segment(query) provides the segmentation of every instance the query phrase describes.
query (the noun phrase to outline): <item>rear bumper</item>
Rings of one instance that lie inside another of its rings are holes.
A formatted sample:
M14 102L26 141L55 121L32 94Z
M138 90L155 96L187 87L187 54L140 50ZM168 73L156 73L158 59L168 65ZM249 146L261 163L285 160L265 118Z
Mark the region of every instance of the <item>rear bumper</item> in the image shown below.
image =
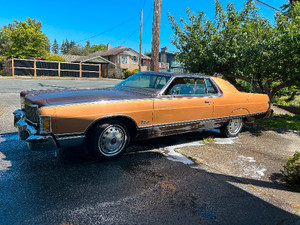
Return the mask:
M25 121L25 115L23 111L21 110L17 110L13 112L14 116L14 126L18 128L18 131L20 140L25 140L27 143L30 150L37 151L46 151L55 150L59 147L58 146L52 135L48 134L38 134L36 127L31 125Z

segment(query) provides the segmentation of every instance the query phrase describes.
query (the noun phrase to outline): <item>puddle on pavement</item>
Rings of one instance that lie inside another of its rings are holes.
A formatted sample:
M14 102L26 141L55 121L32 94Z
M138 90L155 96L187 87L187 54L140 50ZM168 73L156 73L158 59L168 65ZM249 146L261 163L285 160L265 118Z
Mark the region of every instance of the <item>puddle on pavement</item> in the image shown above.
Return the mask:
M181 142L180 144L176 144L169 146L160 146L162 147L158 150L156 151L162 154L169 160L177 162L181 162L188 165L194 164L194 162L183 155L175 151L176 149L188 147L198 146L200 147L206 145L204 144L202 139L197 141L191 141L188 137L184 137L184 139L179 142ZM235 138L213 138L215 142L213 143L215 144L224 145L228 145L236 143L237 137L233 137ZM183 143L185 138L187 140L185 141L189 141L191 142Z
M217 219L217 215L215 211L212 207L207 206L203 206L205 207L202 207L199 209L200 213L201 216L206 219L212 221L216 221Z
M241 167L243 176L249 176L253 178L259 178L264 177L265 174L264 173L268 170L262 165L258 165L256 164L256 160L252 157L246 157L242 155L237 157L237 160L236 160Z

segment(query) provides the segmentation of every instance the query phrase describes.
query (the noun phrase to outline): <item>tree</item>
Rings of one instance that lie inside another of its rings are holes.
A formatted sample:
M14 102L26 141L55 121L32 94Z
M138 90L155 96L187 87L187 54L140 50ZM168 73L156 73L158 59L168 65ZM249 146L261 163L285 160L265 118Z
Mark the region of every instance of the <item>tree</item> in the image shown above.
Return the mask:
M107 48L108 47L104 44L100 44L98 45L92 45L91 48L91 53L98 51L106 50Z
M78 44L79 45L74 45L69 49L68 54L73 55L84 55L82 46Z
M59 52L59 44L58 44L56 39L55 38L52 46L52 51L54 54L58 54Z
M11 46L12 44L11 40L7 37L4 37L4 32L0 30L0 55L5 55L5 54ZM13 24L7 24L9 25L5 25L3 28L10 30L13 28Z
M36 21L36 19L31 19L28 17L25 22L14 20L14 23L10 27L4 26L1 30L2 36L8 40L11 44L5 52L4 55L7 57L25 58L29 56L32 57L44 57L47 53L47 44L49 40L46 36L41 30L42 25L40 21Z
M233 4L229 2L225 11L220 4L218 0L215 0L215 16L213 21L208 19L203 12L194 13L187 9L187 20L181 17L178 24L172 15L168 15L174 32L172 42L179 51L177 55L178 59L183 63L190 72L212 74L221 74L227 79L240 88L245 89L248 87L256 92L263 93L267 93L271 99L281 89L289 86L293 84L299 85L300 77L300 72L298 68L300 57L299 46L300 48L299 10L300 8L298 3L293 3L292 6L295 12L291 17L281 13L277 13L275 17L275 24L272 26L268 20L260 15L257 8L252 0L246 1L244 7L240 12L236 11Z
M70 48L70 44L68 40L69 39L65 39L65 41L64 39L61 45L60 49L63 55L64 54L68 54Z
M90 55L88 54L92 53L91 45L89 39L88 41L87 39L86 44L83 48L82 51L83 49L83 53L81 54L86 55Z

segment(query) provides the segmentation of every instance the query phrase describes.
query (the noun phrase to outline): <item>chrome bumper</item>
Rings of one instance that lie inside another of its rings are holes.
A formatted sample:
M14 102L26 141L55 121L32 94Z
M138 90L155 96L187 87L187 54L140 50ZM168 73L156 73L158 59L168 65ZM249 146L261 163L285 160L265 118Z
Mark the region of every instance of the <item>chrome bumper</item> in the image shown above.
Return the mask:
M25 115L23 111L21 110L17 110L13 112L14 116L14 126L18 128L18 132L19 134L20 140L24 140L27 142L29 149L35 151L39 151L56 150L58 147L54 139L51 135L46 134L44 135L38 134L38 132L35 127L29 124L25 121Z

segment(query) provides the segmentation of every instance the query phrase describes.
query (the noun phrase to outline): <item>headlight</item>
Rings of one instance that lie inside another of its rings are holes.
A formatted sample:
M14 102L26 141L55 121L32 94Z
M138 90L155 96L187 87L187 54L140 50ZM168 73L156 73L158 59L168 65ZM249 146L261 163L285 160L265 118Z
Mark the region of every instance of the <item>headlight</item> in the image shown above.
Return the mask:
M25 107L25 98L24 97L20 97L21 107L21 109L24 109Z
M40 132L41 134L45 133L43 134L47 133L51 133L51 120L50 116L39 116L40 120L39 118L40 123L39 121Z

